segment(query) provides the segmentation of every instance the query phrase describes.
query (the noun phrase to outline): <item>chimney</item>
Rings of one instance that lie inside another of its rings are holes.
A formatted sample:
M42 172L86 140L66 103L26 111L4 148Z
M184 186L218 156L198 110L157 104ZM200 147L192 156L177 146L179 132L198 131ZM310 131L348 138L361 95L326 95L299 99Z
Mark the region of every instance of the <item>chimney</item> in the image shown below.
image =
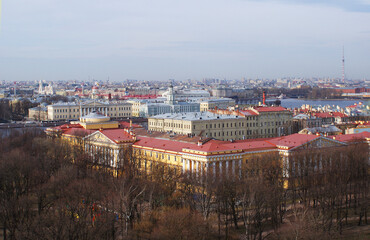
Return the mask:
M132 120L130 120L130 124L129 127L132 128Z
M267 92L263 91L263 105L266 105L266 93Z

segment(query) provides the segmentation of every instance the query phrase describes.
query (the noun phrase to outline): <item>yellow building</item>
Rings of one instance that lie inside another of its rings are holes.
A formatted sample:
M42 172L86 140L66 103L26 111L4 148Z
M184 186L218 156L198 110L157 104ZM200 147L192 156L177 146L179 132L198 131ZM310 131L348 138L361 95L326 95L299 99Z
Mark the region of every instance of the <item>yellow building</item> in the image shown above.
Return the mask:
M28 109L28 117L37 121L44 121L48 120L47 108L45 107L39 106L37 107L36 107Z
M235 100L230 98L218 98L216 99L209 99L201 101L200 102L200 111L202 112L207 111L213 109L227 109L230 107L235 107Z
M146 101L144 100L137 99L134 99L126 101L132 105L131 110L131 115L134 117L140 117L140 108L141 106L146 104Z
M229 177L252 173L259 170L250 167L264 157L275 156L281 163L283 178L290 178L292 173L299 172L300 166L294 160L294 154L307 149L331 149L346 146L348 141L357 139L369 142L370 138L370 132L349 136L341 135L331 138L315 135L296 134L274 138L231 141L222 141L209 138L191 137L180 135L175 136L164 133L151 133L142 129L126 128L103 116L89 115L76 122L58 127L47 129L47 135L52 136L59 136L72 142L82 144L86 152L90 154L94 163L113 169L124 168L126 160L135 157L140 170L150 172L157 163L161 163L179 174L188 172L198 178L209 173L215 176L224 176ZM320 169L320 163L315 161L315 168ZM128 157L128 152L133 154ZM257 164L258 168L264 167Z
M86 115L92 112L96 111L101 113L112 118L129 118L131 115L131 104L126 102L96 102L90 101L88 102L84 102L80 104L75 102L59 103L47 106L48 116L48 120L54 121L59 120L71 120L78 119L82 116Z
M187 113L171 113L154 116L148 119L148 130L152 131L167 132L179 134L186 134L194 136L198 136L209 137L221 140L238 140L258 138L265 138L281 136L290 134L292 130L292 113L286 109L281 107L260 107L245 110L235 111L224 110L218 109L207 112Z

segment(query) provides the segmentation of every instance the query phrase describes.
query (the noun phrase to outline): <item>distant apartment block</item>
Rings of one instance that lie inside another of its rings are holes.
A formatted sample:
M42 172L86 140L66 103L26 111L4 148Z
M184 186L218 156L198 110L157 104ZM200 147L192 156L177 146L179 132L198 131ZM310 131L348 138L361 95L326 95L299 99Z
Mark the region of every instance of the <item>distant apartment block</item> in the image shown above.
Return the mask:
M206 111L213 109L227 109L230 107L235 107L235 100L230 98L218 98L216 99L211 99L201 100L200 103L200 110L201 112Z

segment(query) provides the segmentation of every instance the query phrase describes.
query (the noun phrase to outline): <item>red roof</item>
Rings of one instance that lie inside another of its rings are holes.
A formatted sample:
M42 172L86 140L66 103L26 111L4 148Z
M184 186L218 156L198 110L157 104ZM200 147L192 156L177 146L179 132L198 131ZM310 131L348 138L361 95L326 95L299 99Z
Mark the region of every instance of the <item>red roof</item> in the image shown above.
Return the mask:
M321 137L316 135L300 134L296 133L291 135L275 138L274 138L268 141L278 146L282 146L290 148L294 148L302 145L315 139Z
M50 129L58 130L62 131L63 134L77 136L85 136L90 134L96 131L97 130L89 130L85 129L79 124L73 124L67 123L69 124L65 124L55 127L54 127Z
M230 150L236 150L236 148L232 148L232 147L227 145L228 142L224 141L216 140L211 140L199 146L198 145L194 145L191 149L192 150L196 150L206 152L216 152Z
M147 137L140 137L138 141L134 144L134 146L138 146L152 148L157 148L166 150L170 151L181 152L183 148L193 148L198 145L193 143L189 143L177 141L175 141L168 139L162 139Z
M216 140L211 140L201 145L200 146L194 143L189 143L171 140L169 139L162 139L147 137L140 137L140 140L133 145L138 146L152 148L162 149L166 151L170 151L181 152L184 148L186 149L204 152L217 152L238 150L247 151L257 151L264 150L275 149L279 146L284 146L290 149L300 146L315 139L321 137L315 135L295 134L276 138L242 140L232 142Z
M240 110L241 113L246 116L254 115L258 115L258 113L252 110Z
M84 128L79 124L74 124L66 123L68 124L64 124L59 126L53 127L53 129L63 130L71 128Z
M70 128L63 131L63 134L76 136L80 137L84 137L96 131L97 130L92 130L81 128Z
M347 117L349 116L345 114L340 112L334 112L332 113L334 117Z
M338 141L345 142L357 141L361 140L365 140L366 138L370 138L370 132L360 132L362 133L351 134L339 135L329 136L329 137Z
M125 121L121 121L118 123L122 126L120 127L126 128L130 128L130 123ZM140 125L136 124L132 124L132 127L135 128L144 128Z
M340 117L347 117L349 116L345 114L340 112L318 112L320 113L315 113L315 116L319 118L325 118Z
M274 107L268 107L258 106L260 107L256 107L255 109L260 112L272 112L285 111L289 111L285 108L280 106Z
M332 118L333 116L328 112L318 112L320 113L315 113L314 115L319 118Z
M122 129L103 129L105 130L100 130L100 132L111 140L117 143L124 142L132 141L134 140L133 136L129 134L126 130Z

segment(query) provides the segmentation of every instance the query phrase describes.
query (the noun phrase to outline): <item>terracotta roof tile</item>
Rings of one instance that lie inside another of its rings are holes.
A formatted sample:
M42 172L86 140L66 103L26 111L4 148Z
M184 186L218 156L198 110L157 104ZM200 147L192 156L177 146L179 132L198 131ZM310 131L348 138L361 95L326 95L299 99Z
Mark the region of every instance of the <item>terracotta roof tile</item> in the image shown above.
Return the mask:
M100 132L111 140L117 143L123 142L134 141L134 137L127 132L126 130L122 129L103 129L105 130L100 130Z
M181 152L183 148L192 148L197 145L193 143L189 143L177 141L175 141L167 139L163 139L148 137L146 137L140 136L137 142L135 142L134 146L139 146L143 147L154 148L163 149L169 151Z
M345 142L350 142L354 141L365 140L366 138L370 138L370 132L363 132L361 133L351 134L339 135L329 136L329 137L338 141Z
M260 112L270 112L285 111L289 111L285 108L280 106L272 107L266 107L261 106L257 107L254 109Z

